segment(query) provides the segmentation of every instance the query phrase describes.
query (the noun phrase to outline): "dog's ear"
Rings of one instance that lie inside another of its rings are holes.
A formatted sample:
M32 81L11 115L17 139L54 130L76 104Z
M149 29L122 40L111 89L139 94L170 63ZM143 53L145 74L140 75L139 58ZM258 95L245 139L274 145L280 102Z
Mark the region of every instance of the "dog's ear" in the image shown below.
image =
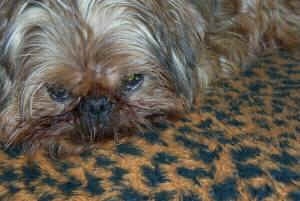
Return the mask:
M183 96L192 104L195 94L194 89L198 89L198 74L201 74L201 79L207 77L205 70L198 72L198 66L199 62L198 60L201 50L201 45L200 41L203 41L206 29L206 23L203 18L196 9L193 4L190 4L185 1L155 1L157 4L152 11L156 14L152 18L148 20L153 22L150 32L151 32L156 40L157 44L153 45L152 50L153 53L159 61L160 65L168 69L169 72L173 77L177 93ZM147 16L147 12L146 14L143 16Z

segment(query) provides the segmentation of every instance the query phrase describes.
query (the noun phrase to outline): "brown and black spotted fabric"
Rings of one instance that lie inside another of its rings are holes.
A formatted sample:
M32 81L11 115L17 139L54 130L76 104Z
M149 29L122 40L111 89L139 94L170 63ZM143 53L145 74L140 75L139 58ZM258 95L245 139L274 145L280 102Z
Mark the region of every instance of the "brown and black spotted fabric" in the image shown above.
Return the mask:
M154 129L148 132L124 138L117 144L113 140L103 142L94 149L79 156L75 156L59 159L54 159L41 153L31 156L25 156L18 148L7 150L2 148L0 152L0 200L33 201L61 201L65 200L80 201L186 201L233 201L237 200L246 201L300 201L300 54L293 54L282 51L270 55L266 55L237 75L233 75L231 80L223 80L203 96L200 108L196 108L182 120L171 124L161 123Z

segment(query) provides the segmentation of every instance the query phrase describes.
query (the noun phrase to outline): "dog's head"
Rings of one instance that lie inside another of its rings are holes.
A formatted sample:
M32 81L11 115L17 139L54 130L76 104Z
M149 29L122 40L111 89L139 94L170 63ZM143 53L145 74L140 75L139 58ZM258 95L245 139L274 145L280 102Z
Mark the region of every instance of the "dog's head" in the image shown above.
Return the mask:
M148 1L136 0L120 0L32 1L16 1L15 12L10 18L5 35L1 64L5 67L7 77L5 81L9 83L4 87L5 97L5 105L1 114L1 120L2 132L6 134L9 144L17 142L27 142L49 137L64 135L70 133L78 133L91 139L95 139L102 135L118 132L124 128L135 128L140 129L151 126L151 121L157 117L167 117L171 115L181 113L189 107L194 97L195 88L199 87L198 75L206 76L194 69L198 62L196 57L200 49L198 44L202 37L204 26L201 19L185 0L152 0Z

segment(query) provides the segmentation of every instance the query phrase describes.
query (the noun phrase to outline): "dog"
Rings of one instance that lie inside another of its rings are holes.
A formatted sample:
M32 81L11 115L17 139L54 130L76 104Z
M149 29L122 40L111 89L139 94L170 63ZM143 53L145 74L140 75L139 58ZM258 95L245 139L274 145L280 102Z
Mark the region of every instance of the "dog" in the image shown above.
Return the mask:
M170 119L185 113L193 106L203 90L211 83L222 77L230 77L231 73L246 66L259 54L268 49L273 49L278 47L293 48L299 46L300 28L300 1L294 0L121 0L2 0L0 4L0 93L1 112L0 116L1 140L8 147L21 144L26 150L34 150L42 146L51 147L55 144L62 150L64 139L76 139L81 146L85 142L94 142L105 136L117 136L129 130L142 131L152 127L157 120Z

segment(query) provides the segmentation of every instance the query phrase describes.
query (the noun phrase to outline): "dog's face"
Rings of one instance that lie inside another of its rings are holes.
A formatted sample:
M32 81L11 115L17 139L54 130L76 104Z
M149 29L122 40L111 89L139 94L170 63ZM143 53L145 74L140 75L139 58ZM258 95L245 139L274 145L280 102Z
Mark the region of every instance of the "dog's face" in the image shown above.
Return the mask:
M157 0L146 1L130 0L85 0L65 1L38 1L18 3L20 8L11 19L5 39L5 50L3 59L10 82L10 87L7 87L6 105L1 114L2 131L8 136L8 143L32 141L44 138L63 135L70 133L78 133L90 139L95 139L99 136L107 134L113 134L125 128L141 129L150 126L154 117L166 117L183 112L190 104L193 98L194 88L198 86L195 82L197 76L193 70L197 62L195 56L198 50L196 41L201 39L202 28L200 18L192 16L193 12L184 1L175 0L171 1Z

